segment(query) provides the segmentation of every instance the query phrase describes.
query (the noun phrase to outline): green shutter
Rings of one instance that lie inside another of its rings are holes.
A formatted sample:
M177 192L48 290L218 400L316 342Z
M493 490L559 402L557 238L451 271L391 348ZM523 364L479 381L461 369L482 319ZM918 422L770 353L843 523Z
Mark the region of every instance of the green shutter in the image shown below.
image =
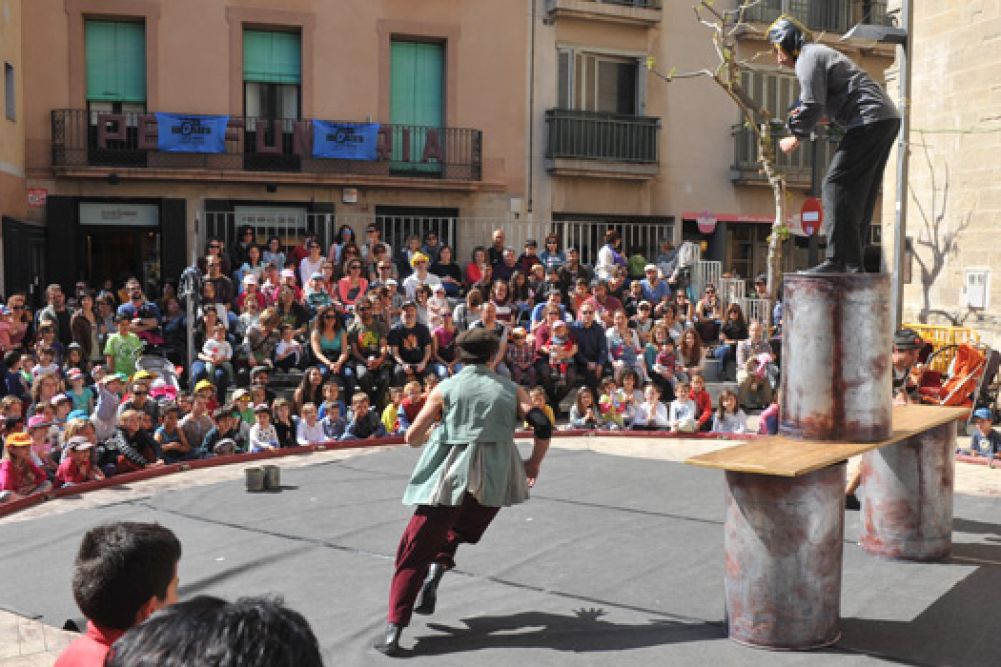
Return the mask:
M291 84L301 84L301 58L300 37L299 33L252 30L244 30L244 82Z
M444 51L442 44L393 41L391 53L391 123L398 124L441 127L443 123L443 73Z
M85 39L87 82L87 97L88 101L146 102L146 70L145 25L141 23L100 21L87 21L85 25Z

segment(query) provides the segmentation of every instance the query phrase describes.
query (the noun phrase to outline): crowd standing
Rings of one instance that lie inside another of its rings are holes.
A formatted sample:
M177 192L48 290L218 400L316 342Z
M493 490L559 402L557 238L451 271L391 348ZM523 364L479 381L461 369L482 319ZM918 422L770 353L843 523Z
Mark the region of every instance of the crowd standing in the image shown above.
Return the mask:
M0 501L129 471L207 457L404 433L437 383L462 370L455 340L463 330L481 328L497 333L501 345L487 366L525 388L552 419L576 428L744 432L748 426L743 409L771 404L778 379L776 354L761 322L747 322L738 303L724 305L713 284L693 295L679 270L678 251L665 241L654 259L627 253L616 230L607 231L594 267L582 263L580 248L562 246L556 234L512 249L500 228L463 263L434 231L409 237L398 253L381 240L379 228L370 224L361 240L349 226L341 226L329 248L309 234L292 248L272 237L259 247L253 228L240 229L232 246L212 238L190 274L197 277L181 295L174 280L152 287L133 277L95 288L81 280L69 296L59 284L47 286L45 306L32 313L24 294L10 294L0 309L0 337L4 455L0 476ZM740 391L711 400L701 371L712 359L736 363ZM296 385L290 396L277 391L276 373ZM193 303L193 349L188 350L188 297ZM559 406L564 399L573 402L565 423Z

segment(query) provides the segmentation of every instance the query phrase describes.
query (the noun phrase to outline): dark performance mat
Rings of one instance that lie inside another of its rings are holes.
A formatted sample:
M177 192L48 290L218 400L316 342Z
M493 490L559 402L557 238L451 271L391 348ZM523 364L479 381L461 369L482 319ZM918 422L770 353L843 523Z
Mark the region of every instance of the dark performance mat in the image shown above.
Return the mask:
M460 547L457 568L444 577L435 616L417 616L402 637L409 665L859 665L864 664L1001 665L997 625L1001 612L1001 506L997 498L956 497L953 560L935 565L873 559L856 546L859 512L847 513L842 606L843 639L831 649L808 653L769 652L745 647L725 639L722 570L723 473L680 464L552 449L530 502L501 512L479 545ZM61 627L67 618L79 619L70 588L73 558L82 534L92 525L109 520L157 521L175 530L185 549L180 569L182 599L203 593L226 597L277 594L309 619L329 665L387 664L392 661L369 648L382 627L395 546L411 511L399 502L403 486L418 455L403 448L282 472L282 492L249 495L240 480L160 494L97 509L78 510L37 520L0 523L0 607Z

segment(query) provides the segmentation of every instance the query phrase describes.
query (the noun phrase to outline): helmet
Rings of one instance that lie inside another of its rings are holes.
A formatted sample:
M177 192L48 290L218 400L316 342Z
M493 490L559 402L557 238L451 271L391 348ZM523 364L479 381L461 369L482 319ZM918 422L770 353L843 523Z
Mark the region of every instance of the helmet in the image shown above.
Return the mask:
M772 44L780 47L785 53L794 58L798 56L804 44L812 39L812 34L804 25L790 15L782 14L769 27L767 34L768 41Z

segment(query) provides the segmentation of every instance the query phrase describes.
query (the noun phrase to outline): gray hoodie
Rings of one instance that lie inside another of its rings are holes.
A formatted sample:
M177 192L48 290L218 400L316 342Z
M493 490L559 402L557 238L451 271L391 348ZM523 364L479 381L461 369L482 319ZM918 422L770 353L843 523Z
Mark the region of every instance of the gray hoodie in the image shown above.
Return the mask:
M800 86L800 99L798 105L791 110L787 124L791 133L801 138L806 138L825 114L832 123L848 129L889 119L900 118L898 110L881 86L845 55L825 45L808 43L803 48L796 61L795 70Z

